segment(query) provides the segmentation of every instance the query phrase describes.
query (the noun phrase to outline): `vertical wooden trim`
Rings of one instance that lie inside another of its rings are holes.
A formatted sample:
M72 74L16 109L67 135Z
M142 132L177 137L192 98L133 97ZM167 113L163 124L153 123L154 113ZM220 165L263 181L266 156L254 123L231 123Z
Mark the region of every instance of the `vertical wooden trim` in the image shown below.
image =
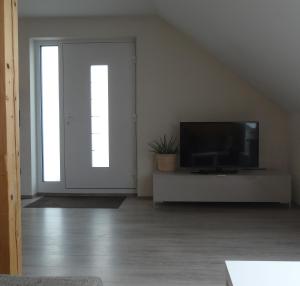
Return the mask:
M21 274L22 270L21 247L21 212L20 189L20 179L19 140L19 96L18 67L18 13L17 0L0 0L0 273L11 274Z

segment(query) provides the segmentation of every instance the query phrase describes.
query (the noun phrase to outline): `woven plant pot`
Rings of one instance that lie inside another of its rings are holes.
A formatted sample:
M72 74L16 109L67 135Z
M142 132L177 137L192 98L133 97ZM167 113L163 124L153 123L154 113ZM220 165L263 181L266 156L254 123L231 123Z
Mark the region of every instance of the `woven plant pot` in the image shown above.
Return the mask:
M159 171L166 172L173 172L176 170L176 166L177 158L176 154L156 154L156 158L157 168Z

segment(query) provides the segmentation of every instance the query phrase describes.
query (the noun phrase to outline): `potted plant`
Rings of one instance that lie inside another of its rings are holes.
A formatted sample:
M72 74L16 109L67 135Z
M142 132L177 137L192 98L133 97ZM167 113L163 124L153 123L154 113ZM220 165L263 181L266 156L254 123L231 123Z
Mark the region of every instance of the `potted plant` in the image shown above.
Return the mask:
M155 140L149 144L151 151L151 152L155 153L156 159L157 169L160 171L167 172L171 172L176 170L176 163L178 148L177 141L175 137L172 137L168 140L166 135L163 135L165 136L159 138L159 140Z

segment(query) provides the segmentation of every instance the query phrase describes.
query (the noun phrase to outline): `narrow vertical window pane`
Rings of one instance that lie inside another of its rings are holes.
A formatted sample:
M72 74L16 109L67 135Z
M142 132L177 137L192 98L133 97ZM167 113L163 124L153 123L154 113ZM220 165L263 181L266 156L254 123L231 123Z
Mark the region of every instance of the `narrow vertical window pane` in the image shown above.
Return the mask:
M91 68L91 141L92 167L109 167L109 131L108 98L108 65L92 65Z
M43 46L41 49L41 73L42 95L42 134L43 168L43 180L46 182L60 181L60 135L59 96L59 69L58 50L58 46Z

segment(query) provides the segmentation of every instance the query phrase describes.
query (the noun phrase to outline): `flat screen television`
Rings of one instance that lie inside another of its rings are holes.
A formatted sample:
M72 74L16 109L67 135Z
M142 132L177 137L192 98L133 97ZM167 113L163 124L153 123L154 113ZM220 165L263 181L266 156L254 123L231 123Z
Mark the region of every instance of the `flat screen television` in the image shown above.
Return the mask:
M180 164L182 168L201 169L217 169L234 168L238 169L249 168L258 168L259 164L259 122L180 122Z

